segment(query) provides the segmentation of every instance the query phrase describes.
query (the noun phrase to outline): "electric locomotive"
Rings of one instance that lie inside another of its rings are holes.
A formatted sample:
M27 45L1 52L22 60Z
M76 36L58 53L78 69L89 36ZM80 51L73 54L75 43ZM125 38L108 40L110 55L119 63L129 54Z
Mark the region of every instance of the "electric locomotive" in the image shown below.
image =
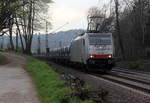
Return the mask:
M73 62L80 63L86 65L87 69L86 67L87 70L105 71L109 71L113 67L115 62L114 61L113 57L114 51L113 38L111 33L86 33L83 35L81 35L75 38L72 42L70 48L70 61Z
M64 62L66 63L79 64L83 66L85 70L90 71L101 71L106 72L111 70L115 63L114 60L114 55L113 57L114 51L113 38L111 33L85 33L81 35L80 35L73 39L69 47L60 48L51 52L50 51L51 58L56 59L54 60Z

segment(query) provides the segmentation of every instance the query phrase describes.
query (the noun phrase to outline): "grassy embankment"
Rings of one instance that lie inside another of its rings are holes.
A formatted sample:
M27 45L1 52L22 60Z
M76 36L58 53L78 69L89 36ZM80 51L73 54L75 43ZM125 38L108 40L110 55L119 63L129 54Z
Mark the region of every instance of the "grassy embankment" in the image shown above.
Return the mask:
M60 75L58 73L54 72L52 68L47 64L43 62L31 57L27 57L28 62L25 66L25 70L30 74L33 79L33 81L35 84L36 85L39 97L40 97L41 103L93 103L89 101L82 101L75 97L66 97L65 95L70 93L71 91L71 89L66 86L64 81L60 79Z
M150 72L150 59L144 59L146 60L142 60L130 61L124 61L116 63L117 65L115 66L129 69L135 70L146 71Z

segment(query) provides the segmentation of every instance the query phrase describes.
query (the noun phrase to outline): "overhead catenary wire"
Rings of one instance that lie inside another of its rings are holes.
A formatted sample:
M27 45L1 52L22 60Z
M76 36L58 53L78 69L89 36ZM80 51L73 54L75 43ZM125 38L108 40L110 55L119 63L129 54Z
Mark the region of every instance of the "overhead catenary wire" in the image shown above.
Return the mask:
M50 34L54 34L55 32L59 30L65 26L69 24L69 22L66 22L66 23L52 31Z

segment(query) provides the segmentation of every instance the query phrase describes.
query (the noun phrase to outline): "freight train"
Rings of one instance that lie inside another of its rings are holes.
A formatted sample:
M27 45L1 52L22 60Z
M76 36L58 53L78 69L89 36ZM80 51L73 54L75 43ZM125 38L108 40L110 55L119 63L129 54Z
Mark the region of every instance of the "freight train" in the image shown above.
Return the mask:
M110 71L115 64L114 59L114 51L113 38L111 33L86 33L82 34L73 39L70 45L70 46L59 48L52 50L49 53L49 57L53 60L57 62L59 62L67 64L78 65L82 66L85 71L100 71L105 72Z

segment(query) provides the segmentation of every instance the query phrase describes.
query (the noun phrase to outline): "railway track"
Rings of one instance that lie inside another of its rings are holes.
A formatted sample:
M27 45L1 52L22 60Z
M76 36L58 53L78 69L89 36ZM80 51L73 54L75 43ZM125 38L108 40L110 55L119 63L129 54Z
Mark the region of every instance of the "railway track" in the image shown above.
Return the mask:
M150 85L150 78L148 77L141 76L128 73L124 73L112 70L110 74L111 75L112 75L122 78L126 79L137 82L145 84Z
M89 74L87 75L95 76L99 78L101 78L107 80L111 82L113 82L126 87L142 92L146 93L146 94L150 95L150 78L149 78L150 76L146 73L147 74L136 72L131 71L131 73L128 69L128 71L120 69L113 69L110 73L106 75L95 74L91 73L93 74ZM73 68L67 67L62 66L62 67L67 69L70 70ZM53 63L55 64L53 65L59 65L57 64ZM80 72L82 71L77 71ZM74 75L73 73L72 75ZM68 73L69 75L69 72Z
M121 68L116 68L118 69L113 69L112 71L124 73L128 74L137 75L144 77L146 77L150 78L150 72L145 72L132 70L125 69Z
M119 70L112 70L112 72L111 72L107 75L99 75L97 74L95 75L106 80L122 85L126 87L127 87L143 92L147 94L150 94L150 78L148 78L146 74L146 76L142 76L145 74L141 75L136 75L136 71L135 73L132 72L131 74L128 70L128 72L122 72Z

